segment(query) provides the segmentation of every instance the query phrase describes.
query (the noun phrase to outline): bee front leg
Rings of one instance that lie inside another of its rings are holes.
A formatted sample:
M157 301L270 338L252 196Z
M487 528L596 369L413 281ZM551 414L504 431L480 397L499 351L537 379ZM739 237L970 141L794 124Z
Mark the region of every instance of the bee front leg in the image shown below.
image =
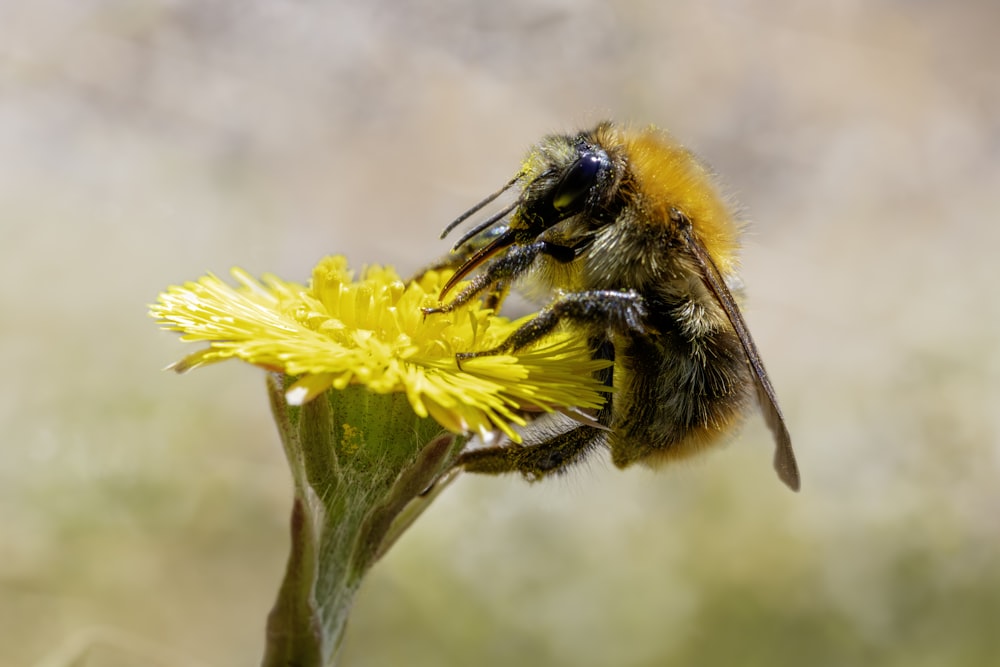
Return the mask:
M501 301L511 283L527 271L538 256L543 254L551 256L562 262L572 261L575 251L571 248L561 246L545 241L537 241L527 245L515 245L499 257L489 262L481 273L472 278L469 284L449 302L436 307L423 309L424 314L447 313L473 300L487 290L492 290L488 298Z

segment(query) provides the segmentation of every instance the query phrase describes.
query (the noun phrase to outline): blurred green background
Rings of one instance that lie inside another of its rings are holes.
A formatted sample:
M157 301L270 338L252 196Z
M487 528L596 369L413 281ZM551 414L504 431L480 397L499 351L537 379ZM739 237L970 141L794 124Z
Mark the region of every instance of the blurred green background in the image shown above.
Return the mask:
M574 130L606 117L668 127L722 173L753 225L744 253L748 319L780 396L800 457L804 490L792 495L773 477L769 436L756 418L729 447L660 473L615 470L602 455L560 479L532 486L517 478L461 478L376 568L360 593L344 647L345 665L993 665L1000 654L1000 301L997 295L1000 198L1000 6L990 0L834 2L482 1L44 0L0 7L0 665L36 665L94 640L87 665L248 665L261 659L265 618L283 572L291 489L258 370L230 363L180 378L159 369L189 351L145 316L146 307L165 286L234 266L304 280L318 257L335 252L412 271L447 248L436 236L444 223L508 179L528 146L546 132Z

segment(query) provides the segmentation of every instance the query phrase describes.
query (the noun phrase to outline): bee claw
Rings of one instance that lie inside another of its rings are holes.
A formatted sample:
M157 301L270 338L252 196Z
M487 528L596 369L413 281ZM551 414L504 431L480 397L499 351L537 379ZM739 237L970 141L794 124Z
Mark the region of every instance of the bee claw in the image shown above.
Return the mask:
M475 353L456 353L455 356L456 365L460 371L464 370L462 367L462 362L467 360L471 358L474 358L478 355Z
M420 309L426 319L427 315L441 314L446 314L451 312L454 310L454 306L450 304L444 304L436 307L425 307Z
M455 356L456 362L460 370L462 370L461 363L465 361L476 358L494 356L505 354L507 351L507 347L500 347L491 349L472 352L456 353Z

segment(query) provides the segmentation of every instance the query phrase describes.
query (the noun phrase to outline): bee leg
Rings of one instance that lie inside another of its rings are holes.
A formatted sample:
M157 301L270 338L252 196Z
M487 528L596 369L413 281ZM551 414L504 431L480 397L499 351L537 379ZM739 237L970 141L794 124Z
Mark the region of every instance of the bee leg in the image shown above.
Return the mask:
M489 290L484 299L484 307L488 309L492 309L495 313L499 313L501 305L509 293L510 287L509 283L503 281L499 281Z
M503 302L509 294L511 283L501 280L492 285L486 284L474 287L470 286L458 297L463 297L460 302L457 297L453 302L440 307L423 309L424 314L449 312L456 307L465 303L485 292L484 300L484 307L498 313ZM420 280L427 272L454 269L458 264L449 262L445 259L420 271L410 278L409 282ZM468 296L464 296L465 291L470 292Z
M458 361L481 356L493 356L519 350L539 340L551 332L564 319L591 326L602 325L605 331L622 332L645 332L644 320L646 316L645 300L635 291L595 290L564 294L540 311L536 316L513 332L502 344L492 349L455 355Z
M468 472L495 475L514 472L519 472L530 481L537 481L551 474L557 474L585 458L594 448L605 443L607 431L588 425L580 425L536 444L524 446L512 445L483 448L463 453L455 463ZM594 358L614 361L614 347L609 340L593 339L591 343L594 350ZM612 397L610 393L596 418L602 426L610 426L612 413ZM613 365L598 372L597 377L609 389L613 383Z
M468 261L476 252L485 247L496 238L507 231L507 225L500 225L488 229L464 243L460 248L447 253L436 261L426 266L411 277L409 281L418 280L430 271L456 270Z
M559 472L581 460L593 449L603 442L606 432L592 426L581 425L538 444L525 446L513 445L476 449L462 454L456 464L468 472L496 475L514 472L519 472L530 481L536 481L551 474Z
M483 271L474 277L464 289L456 295L452 301L437 307L424 309L424 314L447 313L471 301L487 290L491 290L491 296L495 293L506 295L507 287L518 277L525 273L539 255L543 254L551 256L562 262L571 261L575 252L572 248L561 246L545 241L537 241L528 245L511 247L505 254L488 263Z

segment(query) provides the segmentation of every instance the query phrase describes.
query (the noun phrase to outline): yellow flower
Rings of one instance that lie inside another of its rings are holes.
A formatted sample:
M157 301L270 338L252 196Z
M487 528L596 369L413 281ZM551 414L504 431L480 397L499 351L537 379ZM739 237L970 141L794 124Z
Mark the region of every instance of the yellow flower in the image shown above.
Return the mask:
M511 425L525 425L524 411L593 409L603 405L605 388L593 378L593 372L609 362L592 360L585 341L557 332L538 346L518 353L474 358L456 364L455 353L492 349L523 323L496 316L477 301L446 314L425 315L420 308L437 305L437 296L451 273L432 271L406 286L392 268L367 267L357 282L342 256L325 257L315 268L308 288L267 274L259 282L238 268L231 272L240 287L233 287L211 274L161 293L149 312L166 329L183 332L182 341L209 343L209 347L188 356L171 367L180 372L233 357L299 378L285 393L290 404L302 404L330 388L339 389L358 383L377 393L405 392L416 415L430 416L450 431L486 433L498 428L514 440L521 441Z

